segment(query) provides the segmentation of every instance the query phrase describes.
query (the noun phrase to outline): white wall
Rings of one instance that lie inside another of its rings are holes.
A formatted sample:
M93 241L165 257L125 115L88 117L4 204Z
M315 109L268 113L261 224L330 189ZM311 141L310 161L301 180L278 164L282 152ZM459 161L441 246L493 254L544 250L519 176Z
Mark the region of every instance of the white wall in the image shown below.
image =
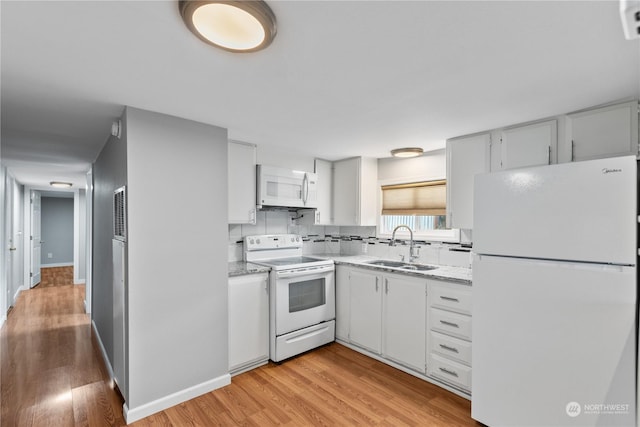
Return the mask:
M310 172L314 172L314 157L308 155L303 153L293 151L289 149L281 149L277 147L271 147L259 145L257 147L257 163L267 165L274 166L296 170L300 170Z
M228 366L227 273L227 133L225 129L128 107L126 113L127 140L128 258L128 398L125 410L128 423L229 383Z
M446 158L445 149L441 149L425 153L421 156L413 158L384 158L378 160L378 181L383 183L400 182L414 182L428 180L446 179Z

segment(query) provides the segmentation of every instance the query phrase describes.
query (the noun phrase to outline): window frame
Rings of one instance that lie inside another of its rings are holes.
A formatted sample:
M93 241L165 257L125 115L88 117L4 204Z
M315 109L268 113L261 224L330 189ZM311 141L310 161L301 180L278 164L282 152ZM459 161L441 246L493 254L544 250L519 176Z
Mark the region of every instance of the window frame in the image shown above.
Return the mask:
M418 177L411 177L378 181L377 186L378 193L377 202L376 238L389 239L392 237L392 233L382 233L383 224L382 217L382 186L392 185L396 185L415 182L446 180L446 177L438 176L422 176ZM420 240L432 242L460 243L460 229L448 229L446 230L431 230L424 232L414 231L413 236L415 240ZM406 240L410 239L410 233L404 228L397 231L395 238Z

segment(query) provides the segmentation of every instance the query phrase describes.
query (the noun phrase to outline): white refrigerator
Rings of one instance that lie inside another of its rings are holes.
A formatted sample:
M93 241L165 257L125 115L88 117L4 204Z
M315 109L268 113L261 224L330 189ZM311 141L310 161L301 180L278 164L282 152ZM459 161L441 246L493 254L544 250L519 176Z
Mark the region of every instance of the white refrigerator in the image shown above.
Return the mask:
M637 162L634 156L628 156L507 171L475 176L474 192L472 418L490 426L636 426L637 333Z

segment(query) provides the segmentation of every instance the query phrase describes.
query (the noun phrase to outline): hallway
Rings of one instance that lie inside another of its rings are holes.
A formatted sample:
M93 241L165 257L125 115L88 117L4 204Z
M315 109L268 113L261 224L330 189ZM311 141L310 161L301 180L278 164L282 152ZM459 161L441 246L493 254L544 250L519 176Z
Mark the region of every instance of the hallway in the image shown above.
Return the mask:
M20 293L13 310L9 313L0 337L1 426L41 426L124 425L119 397L111 388L110 381L98 352L93 348L90 319L84 312L83 304L85 287L72 284L73 273L69 274L66 268L43 269L42 283L35 288ZM91 419L97 415L101 419Z

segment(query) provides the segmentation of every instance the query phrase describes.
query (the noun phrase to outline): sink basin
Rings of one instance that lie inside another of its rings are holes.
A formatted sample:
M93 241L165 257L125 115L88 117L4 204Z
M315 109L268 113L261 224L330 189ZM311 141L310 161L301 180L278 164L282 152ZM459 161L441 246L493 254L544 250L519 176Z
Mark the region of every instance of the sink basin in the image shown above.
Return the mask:
M397 261L385 260L375 260L367 262L367 264L380 266L400 269L410 271L426 271L438 268L434 266L406 263Z
M386 260L376 260L374 261L370 261L366 263L368 264L382 266L387 267L391 267L398 268L407 265L403 262L394 261Z
M435 269L438 267L426 265L406 264L398 268L405 270L414 271L426 271Z

